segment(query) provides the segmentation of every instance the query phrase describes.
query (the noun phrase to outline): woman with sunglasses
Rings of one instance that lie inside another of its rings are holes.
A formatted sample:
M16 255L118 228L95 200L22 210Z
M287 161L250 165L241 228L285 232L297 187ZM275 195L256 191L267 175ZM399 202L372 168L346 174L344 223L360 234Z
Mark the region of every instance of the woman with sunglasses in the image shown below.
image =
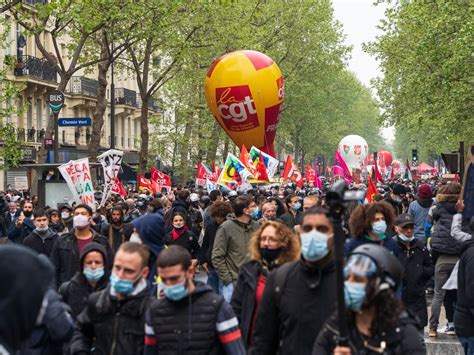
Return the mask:
M396 258L384 247L373 244L364 244L353 250L346 262L344 270L344 295L347 312L345 316L348 330L348 346L338 346L339 334L337 313L330 318L323 327L316 340L313 350L313 354L321 355L328 354L342 355L371 354L405 354L416 355L427 354L422 338L417 329L417 321L409 316L396 296L395 291L401 281L402 273L402 267Z

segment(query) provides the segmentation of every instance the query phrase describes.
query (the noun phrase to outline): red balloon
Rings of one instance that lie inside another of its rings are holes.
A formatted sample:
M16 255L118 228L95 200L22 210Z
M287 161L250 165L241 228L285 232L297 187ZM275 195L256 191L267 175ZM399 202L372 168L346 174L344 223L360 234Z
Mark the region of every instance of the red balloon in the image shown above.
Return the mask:
M387 151L383 150L382 150L378 152L378 161L380 166L383 167L389 167L391 164L393 159L392 154Z

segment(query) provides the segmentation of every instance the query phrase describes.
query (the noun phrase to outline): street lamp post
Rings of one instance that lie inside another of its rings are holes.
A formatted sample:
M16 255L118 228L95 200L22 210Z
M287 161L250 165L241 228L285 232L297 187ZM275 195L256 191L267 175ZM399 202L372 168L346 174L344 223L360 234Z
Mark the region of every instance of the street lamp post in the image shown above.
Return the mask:
M110 127L110 135L111 133L110 142L110 147L111 149L115 149L115 96L114 75L114 61L113 57L114 47L114 41L112 37L111 48L112 61L111 64L111 81L110 88L111 96L110 94L111 100L111 105L110 114L111 118Z

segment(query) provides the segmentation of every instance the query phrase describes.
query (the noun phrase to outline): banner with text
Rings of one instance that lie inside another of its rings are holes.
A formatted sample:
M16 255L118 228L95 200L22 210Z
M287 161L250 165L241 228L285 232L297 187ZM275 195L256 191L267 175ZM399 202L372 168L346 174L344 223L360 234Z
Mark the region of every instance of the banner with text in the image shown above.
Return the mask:
M77 204L87 204L94 210L96 209L93 186L90 171L88 158L82 158L84 159L73 160L58 167L58 169L67 183Z

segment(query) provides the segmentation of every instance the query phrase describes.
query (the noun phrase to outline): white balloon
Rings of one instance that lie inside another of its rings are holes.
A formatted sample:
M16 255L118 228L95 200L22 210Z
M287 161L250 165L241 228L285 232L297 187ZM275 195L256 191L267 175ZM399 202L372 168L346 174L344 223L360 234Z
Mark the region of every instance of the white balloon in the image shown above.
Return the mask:
M348 135L341 140L338 146L338 150L341 156L349 168L360 168L366 158L367 158L369 149L368 145L365 139L358 135Z

